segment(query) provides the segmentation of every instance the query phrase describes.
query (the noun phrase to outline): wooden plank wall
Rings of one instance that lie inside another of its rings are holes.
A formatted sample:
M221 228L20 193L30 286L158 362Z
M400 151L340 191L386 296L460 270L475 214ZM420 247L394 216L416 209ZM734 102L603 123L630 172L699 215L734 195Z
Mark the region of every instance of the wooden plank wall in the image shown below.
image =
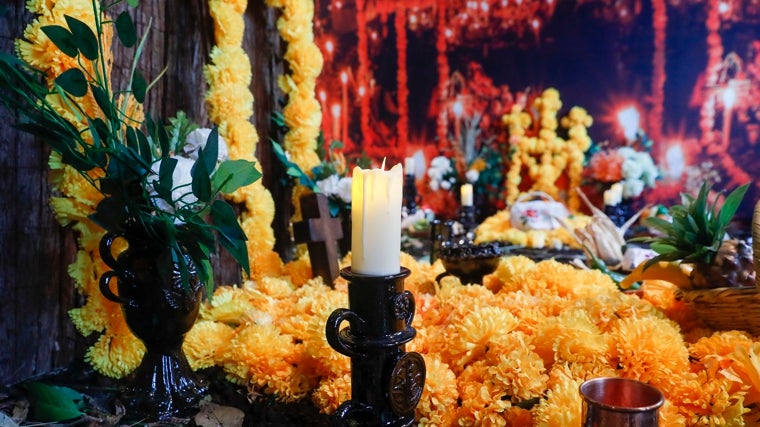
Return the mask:
M74 233L56 222L47 203L51 193L48 183L47 148L33 138L15 131L10 125L13 121L12 113L0 108L0 385L9 385L31 376L68 366L72 361L81 360L87 347L96 337L82 337L72 326L66 311L83 303L67 273L67 266L73 261L76 249ZM173 116L177 110L184 110L193 119L207 125L206 110L202 97L206 89L202 68L213 45L213 28L206 0L142 0L134 16L140 34L150 21L152 26L145 55L139 67L148 76L156 76L168 64L167 73L152 90L146 102L147 109L163 117ZM277 12L266 7L261 0L251 0L246 13L246 32L244 45L252 60L255 122L260 135L259 154L265 174L264 182L272 191L278 206L288 206L289 196L277 178L279 164L271 161L271 145L269 141L270 116L277 99L276 78L282 71L281 55L282 49L275 25ZM33 18L25 10L25 0L4 0L0 6L0 51L13 52L13 39L21 35L25 26ZM239 269L223 257L215 262L217 283L240 283ZM115 50L114 82L117 86L126 73L132 53ZM290 240L286 230L289 216L280 214L275 225L279 248L286 255Z

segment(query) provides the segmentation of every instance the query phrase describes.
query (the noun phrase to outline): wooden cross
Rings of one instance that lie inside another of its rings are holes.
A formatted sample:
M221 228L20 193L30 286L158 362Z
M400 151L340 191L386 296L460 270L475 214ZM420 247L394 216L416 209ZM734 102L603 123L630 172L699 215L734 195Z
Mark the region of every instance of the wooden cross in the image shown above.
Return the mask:
M334 281L339 275L339 262L338 242L343 236L340 218L331 218L327 197L320 193L312 193L300 197L301 210L304 220L293 224L294 238L297 243L307 243L312 270L314 276L321 276L327 285L332 286Z

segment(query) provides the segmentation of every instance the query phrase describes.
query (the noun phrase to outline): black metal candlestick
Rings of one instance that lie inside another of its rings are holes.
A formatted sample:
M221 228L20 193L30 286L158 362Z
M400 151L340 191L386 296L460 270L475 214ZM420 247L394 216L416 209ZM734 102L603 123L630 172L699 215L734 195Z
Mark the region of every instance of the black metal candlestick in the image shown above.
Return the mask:
M351 372L352 398L341 405L336 412L336 425L387 426L411 426L414 421L415 410L423 391L426 372L424 360L419 353L405 351L405 344L415 338L416 332L411 325L415 310L414 296L403 288L404 279L411 271L403 266L398 274L383 276L373 276L358 274L347 268L341 269L341 276L349 281L348 290L350 309L337 309L329 316L326 327L326 336L329 344L337 351L351 358ZM349 327L338 329L344 320L349 322Z

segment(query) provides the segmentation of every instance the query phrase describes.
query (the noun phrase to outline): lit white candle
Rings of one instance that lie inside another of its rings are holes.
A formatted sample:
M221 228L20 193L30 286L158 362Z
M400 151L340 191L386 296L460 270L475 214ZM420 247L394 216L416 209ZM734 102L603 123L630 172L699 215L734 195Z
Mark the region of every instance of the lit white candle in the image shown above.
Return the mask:
M462 206L473 206L473 188L471 184L462 184L460 191L460 200Z
M405 159L404 170L404 174L407 175L415 175L415 165L414 158L412 157L408 157L406 158Z
M396 165L388 171L384 171L384 166L380 169L364 170L358 167L353 168L352 197L352 263L351 268L354 273L378 276L400 273L400 254L401 216L403 177L401 164Z

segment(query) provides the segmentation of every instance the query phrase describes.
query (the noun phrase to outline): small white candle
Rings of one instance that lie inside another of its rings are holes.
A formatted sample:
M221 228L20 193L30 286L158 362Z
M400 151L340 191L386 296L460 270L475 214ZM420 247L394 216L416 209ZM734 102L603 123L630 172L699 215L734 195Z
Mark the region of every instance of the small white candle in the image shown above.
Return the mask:
M414 158L412 157L408 157L406 158L405 159L404 170L404 174L407 175L415 175L415 165Z
M615 196L613 189L609 189L604 191L603 196L603 200L604 206L615 206L616 204L615 200L616 198L616 194Z
M378 276L400 273L400 254L401 216L403 177L401 164L396 165L388 171L384 171L384 163L382 169L364 170L358 167L353 168L352 195L352 261L351 268L354 273Z
M611 189L614 195L614 201L613 205L616 205L621 203L622 202L623 194L623 185L619 183L616 183L611 186Z
M461 206L473 206L473 188L471 184L464 184L461 187L460 192Z

